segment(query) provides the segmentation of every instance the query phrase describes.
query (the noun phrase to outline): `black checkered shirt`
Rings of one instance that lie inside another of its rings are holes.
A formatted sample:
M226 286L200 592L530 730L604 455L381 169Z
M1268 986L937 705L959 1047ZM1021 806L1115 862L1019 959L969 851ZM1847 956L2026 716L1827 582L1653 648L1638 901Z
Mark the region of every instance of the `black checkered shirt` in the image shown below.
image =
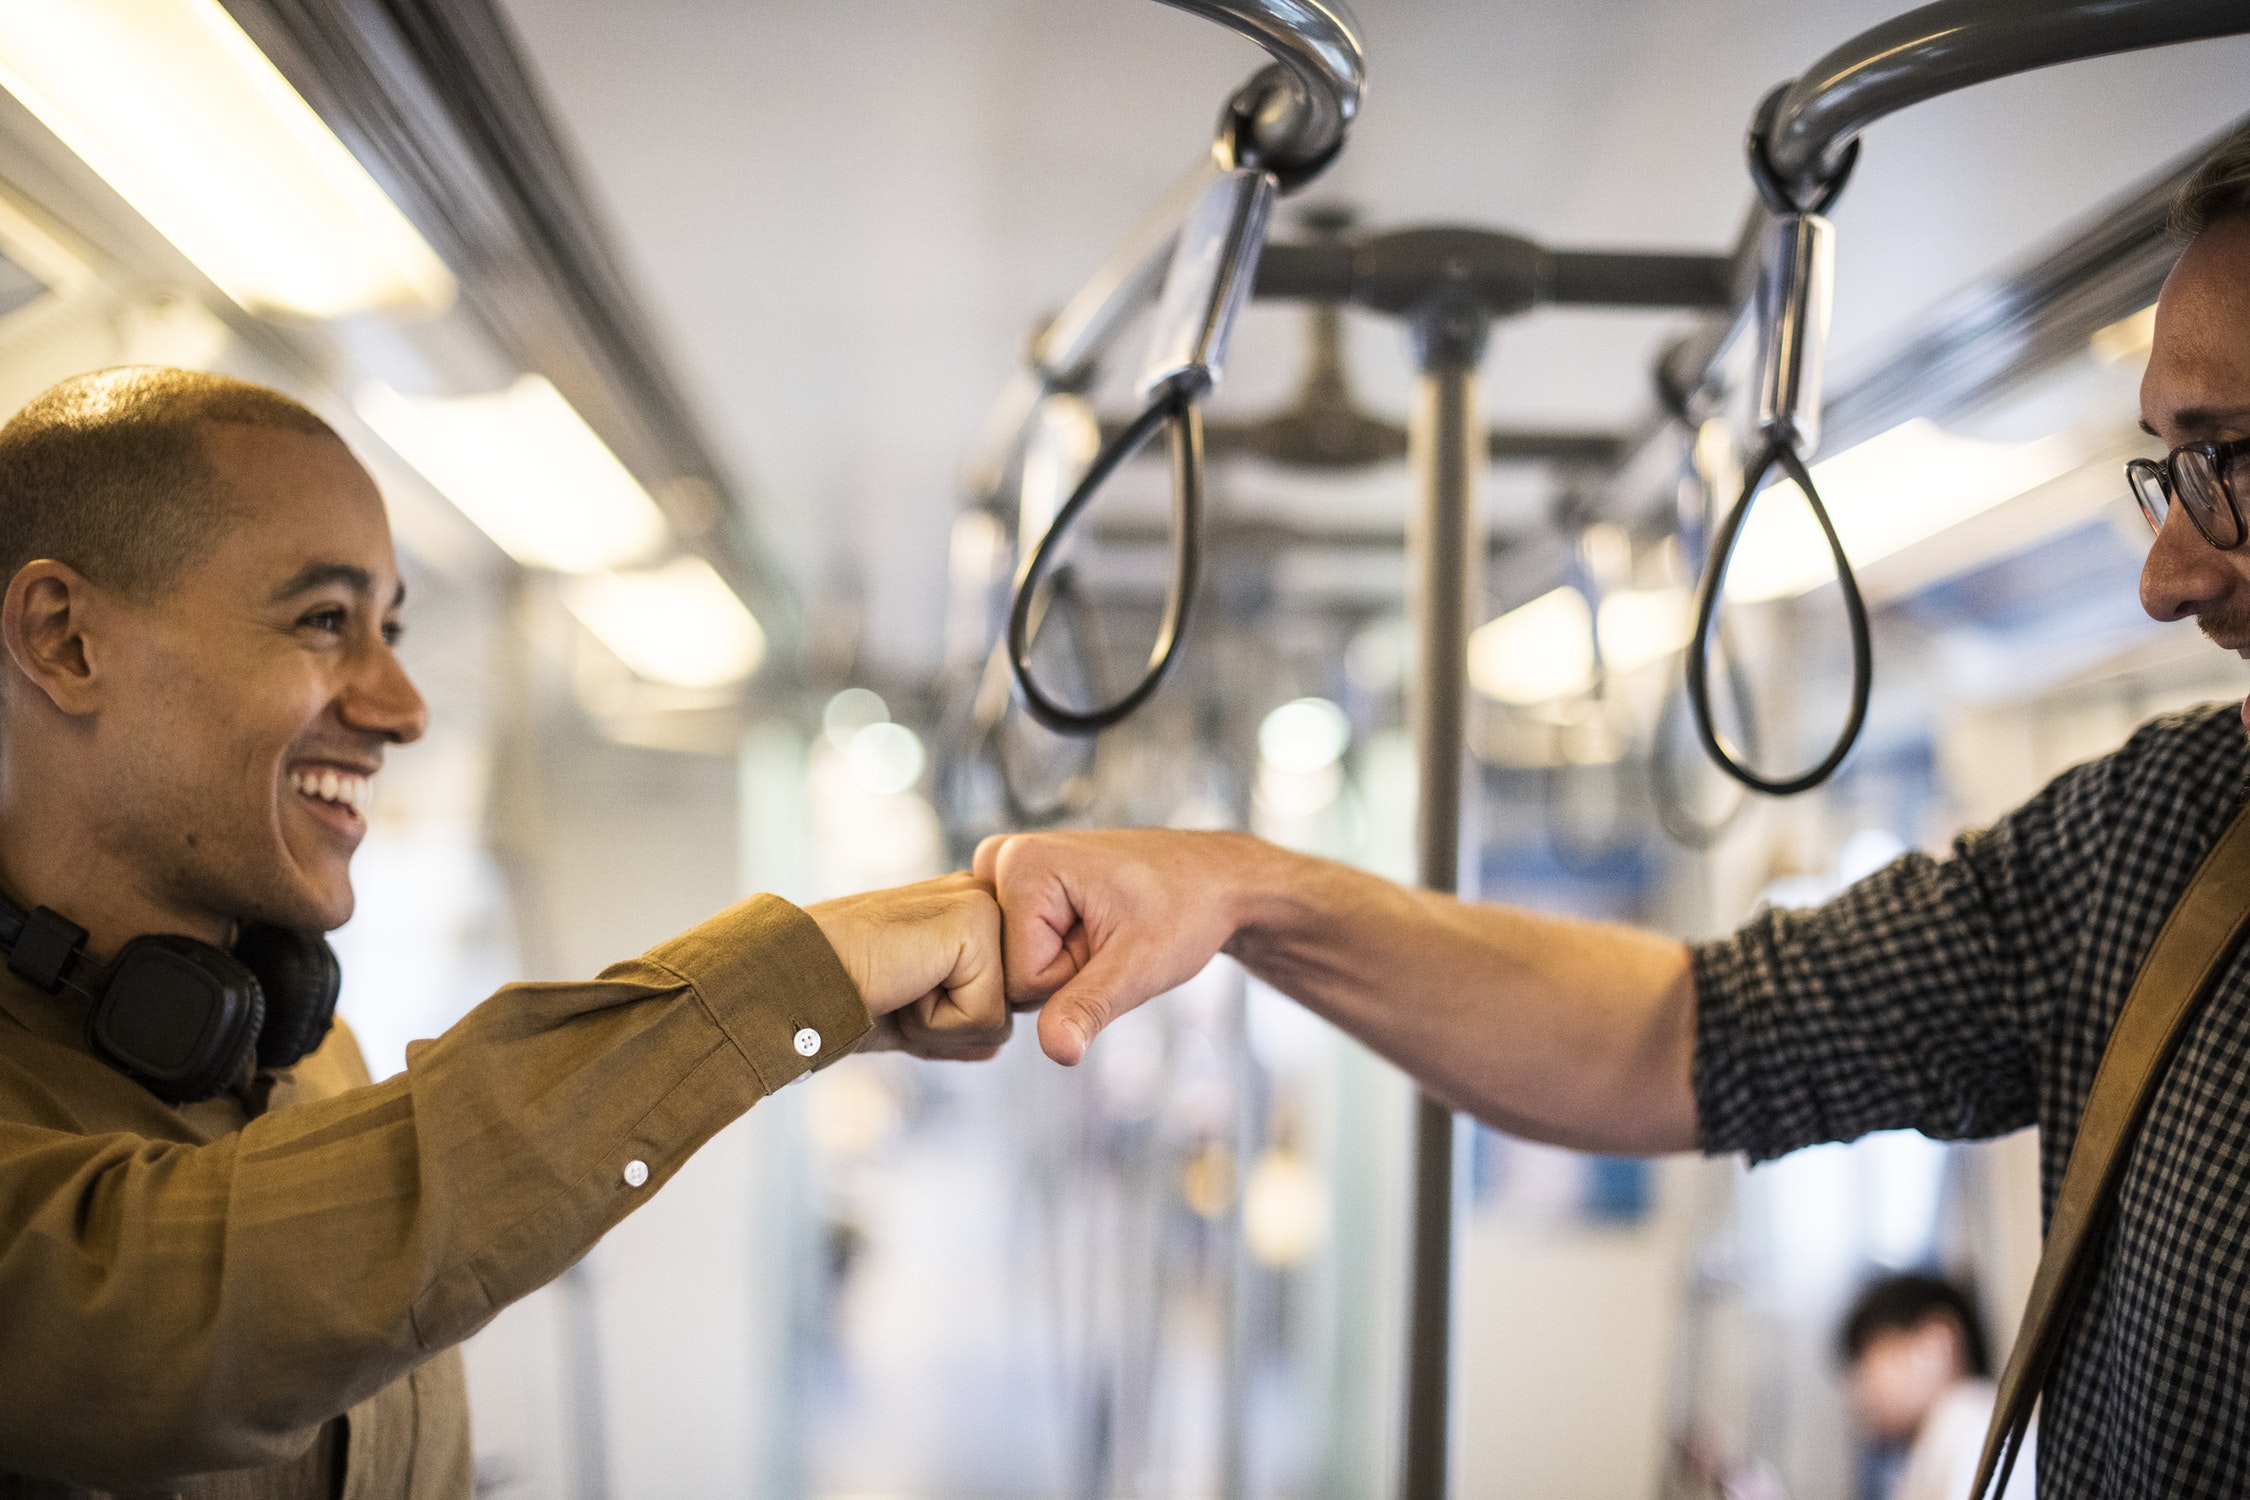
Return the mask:
M1694 1080L1705 1149L1766 1159L1805 1146L1900 1127L1942 1138L1985 1137L2039 1125L2045 1211L2050 1210L2107 1035L2161 923L2240 802L2250 761L2236 705L2195 709L2148 724L2116 753L2070 770L1989 830L1961 837L1947 860L1912 853L1813 911L1765 911L1733 937L1694 949L1699 1021ZM2118 1212L2097 1250L2092 1292L2071 1332L2041 1414L2037 1477L2041 1498L2250 1495L2250 944L2190 1028L2158 1092L2123 1177Z

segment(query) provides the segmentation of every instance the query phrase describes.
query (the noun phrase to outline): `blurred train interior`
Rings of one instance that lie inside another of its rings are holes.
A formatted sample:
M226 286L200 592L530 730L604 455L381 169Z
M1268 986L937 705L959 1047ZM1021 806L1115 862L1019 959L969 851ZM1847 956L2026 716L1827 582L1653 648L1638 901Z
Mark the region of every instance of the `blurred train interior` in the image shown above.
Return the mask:
M1748 794L1706 761L1680 683L1709 532L1757 444L1741 338L1684 392L1659 377L1669 352L1726 327L1749 182L1741 135L1764 91L1903 7L1902 0L1356 0L1368 89L1347 148L1315 182L1274 202L1267 259L1206 409L1201 572L1179 661L1146 708L1098 739L1053 733L1016 708L1003 642L1016 568L1098 446L1140 410L1129 356L1037 390L1027 437L978 468L1027 344L1208 147L1215 108L1266 60L1254 41L1149 1L76 0L0 11L0 408L76 371L143 361L225 371L290 391L336 424L382 483L412 586L405 657L435 709L430 737L394 758L360 859L343 1005L379 1076L506 980L589 975L755 889L806 901L957 869L987 834L1044 823L1231 828L1415 880L1413 328L1363 297L1281 282L1422 228L1462 230L1465 245L1678 255L1696 287L1636 299L1542 294L1492 310L1478 371L1463 891L1707 937L1767 905L1815 904L1907 850L1939 850L2159 712L2246 691L2241 663L2138 605L2147 536L2119 464L2161 450L2136 424L2170 190L2249 109L2250 39L2153 48L1998 79L1875 122L1833 216L1837 260L1817 480L1868 606L1875 673L1863 734L1834 777L1800 798ZM1401 1455L1414 1092L1400 1073L1223 959L1057 1068L1025 1030L988 1066L855 1057L754 1109L579 1264L468 1345L480 1494L498 1500L1357 1499L1391 1490ZM1749 1169L1737 1158L1603 1159L1529 1143L1465 1120L1455 1126L1452 1492L1463 1497L1876 1496L1834 1354L1843 1309L1881 1271L1933 1268L1974 1285L2004 1348L2040 1248L2037 1143L1878 1135ZM1760 501L1729 570L1714 713L1760 765L1809 765L1850 706L1850 649L1833 565L1809 510L1784 485ZM1115 697L1139 676L1173 583L1172 477L1159 442L1121 468L1057 555L1031 666L1075 702Z

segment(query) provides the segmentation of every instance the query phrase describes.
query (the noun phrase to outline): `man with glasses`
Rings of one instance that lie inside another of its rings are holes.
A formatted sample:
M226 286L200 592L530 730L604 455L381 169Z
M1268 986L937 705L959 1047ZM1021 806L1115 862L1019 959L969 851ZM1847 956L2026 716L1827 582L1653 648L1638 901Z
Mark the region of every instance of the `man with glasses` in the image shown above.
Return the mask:
M1814 911L1763 911L1731 938L1694 945L1627 928L1457 901L1230 834L1156 830L1046 833L989 840L975 863L1001 896L1011 998L1044 1005L1040 1041L1059 1062L1076 1063L1103 1024L1187 978L1219 951L1367 1043L1451 1104L1511 1132L1600 1153L1745 1152L1755 1160L1888 1128L1963 1139L2040 1126L2045 1199L2051 1204L2113 1021L2168 912L2241 802L2250 752L2231 704L2172 715L2144 727L2118 752L2071 770L1992 828L1960 838L1947 859L1911 853ZM2113 1228L2088 1269L2095 1282L2065 1343L2040 1419L2040 1491L2047 1496L2237 1494L2250 1489L2250 956L2238 956L2175 1054L2126 1169ZM2250 657L2250 561L2238 482L2250 443L2250 131L2199 170L2177 206L2185 249L2162 294L2142 397L2144 424L2173 451L2132 467L2132 485L2157 532L2141 581L2146 609L2162 621L2192 617L2218 645Z

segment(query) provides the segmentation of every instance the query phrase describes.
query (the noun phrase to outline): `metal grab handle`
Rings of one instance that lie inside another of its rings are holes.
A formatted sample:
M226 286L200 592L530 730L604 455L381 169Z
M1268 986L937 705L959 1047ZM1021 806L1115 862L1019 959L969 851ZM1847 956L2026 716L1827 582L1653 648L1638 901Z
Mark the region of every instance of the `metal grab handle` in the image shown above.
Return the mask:
M1270 71L1253 80L1230 104L1228 114L1238 116L1261 164L1284 175L1316 169L1334 155L1360 105L1365 89L1364 50L1357 22L1345 0L1161 0L1164 4L1204 17L1256 41L1274 58L1294 86L1285 100L1268 87Z
M1040 724L1061 734L1095 734L1112 727L1137 710L1158 689L1177 656L1200 571L1203 446L1200 406L1178 386L1169 386L1100 453L1019 569L1008 625L1008 657L1026 711ZM1089 711L1072 710L1054 701L1034 681L1029 660L1034 599L1064 536L1112 473L1162 428L1169 428L1173 462L1173 574L1160 627L1141 681L1109 706Z
M1721 768L1752 788L1783 796L1821 784L1848 752L1864 720L1871 683L1866 607L1844 549L1804 467L1818 433L1820 354L1825 332L1829 231L1820 216L1836 197L1856 160L1860 132L1898 110L1983 82L2064 62L2169 44L2250 32L2250 12L2240 0L1936 0L1876 26L1829 52L1798 78L1767 95L1754 117L1747 143L1751 172L1763 203L1750 224L1768 234L1753 296L1761 346L1760 424L1767 448L1720 535L1705 577L1687 675L1699 736ZM1707 677L1708 634L1735 539L1760 481L1778 463L1798 480L1830 546L1853 637L1855 655L1852 712L1830 755L1806 775L1777 781L1749 770L1724 746L1711 721ZM1710 378L1726 342L1713 333L1689 346L1694 368L1684 375L1666 362L1665 388L1684 392Z
M1219 385L1234 325L1249 298L1278 188L1276 177L1263 170L1239 168L1223 173L1201 196L1178 233L1153 323L1147 359L1136 385L1136 394L1146 403L1175 388L1192 401L1198 401Z
M1025 709L1035 720L1058 733L1093 734L1119 723L1155 693L1178 653L1199 572L1204 448L1199 403L1218 385L1234 325L1249 298L1276 196L1317 176L1338 153L1364 92L1364 54L1356 22L1344 0L1163 0L1167 4L1218 22L1258 41L1278 62L1254 76L1227 102L1212 153L1220 175L1195 181L1196 194L1171 244L1160 293L1151 275L1166 237L1148 224L1035 341L1032 360L1035 389L1021 381L1002 414L1033 411L1040 395L1067 381L1090 381L1097 360L1131 312L1151 298L1159 299L1148 357L1137 385L1145 409L1095 460L1021 565L1009 616L1007 654ZM1162 622L1142 680L1119 701L1090 712L1065 708L1038 687L1029 663L1036 592L1069 528L1117 468L1161 428L1170 431L1173 464L1172 577ZM980 463L971 473L997 482L1004 459Z
M1844 178L1861 132L1893 113L1982 83L2061 63L2250 32L2250 9L2239 0L1936 0L1881 23L1839 45L1767 97L1753 119L1752 167L1763 201L1753 209L1739 243L1745 256L1773 213L1824 209ZM1665 352L1659 378L1673 391L1687 394L1720 380L1735 324L1713 321Z
M1186 172L1133 230L1108 260L1034 338L1027 359L1032 370L1048 388L1073 388L1087 382L1095 364L1124 325L1159 298L1182 226L1203 200L1220 169L1207 158Z
M1844 155L1861 131L1898 110L1983 82L2064 62L2250 31L2250 18L2240 0L1940 0L1887 20L1827 53L1782 91L1773 110L1766 143L1768 164L1796 201L1805 202L1845 170Z
M1141 415L1099 455L1024 560L1009 618L1009 659L1027 712L1044 726L1061 733L1094 734L1123 721L1155 692L1177 655L1199 570L1203 455L1200 402L1219 382L1234 325L1249 297L1279 184L1271 172L1238 167L1223 173L1204 191L1178 234L1151 334L1150 352L1137 386L1146 404ZM1162 626L1141 683L1111 706L1086 713L1065 708L1038 687L1029 663L1034 597L1042 575L1073 522L1118 467L1152 437L1159 426L1169 426L1173 436L1173 572Z
M1872 649L1867 609L1840 539L1803 460L1788 442L1773 438L1746 475L1743 490L1716 534L1698 602L1695 628L1686 657L1686 685L1699 736L1708 754L1721 769L1750 789L1774 796L1791 796L1817 787L1831 776L1855 744L1868 710L1872 681ZM1754 500L1767 476L1778 466L1797 483L1822 532L1835 565L1851 638L1853 670L1850 706L1843 726L1827 755L1811 769L1789 778L1769 777L1742 763L1716 731L1709 687L1709 654L1728 565Z
M1817 451L1825 352L1832 308L1834 233L1829 219L1805 212L1776 218L1768 230L1752 305L1759 333L1757 428L1767 439L1786 443L1802 457Z
M1752 301L1760 335L1758 424L1766 446L1713 540L1699 599L1695 632L1686 661L1686 684L1699 738L1717 766L1748 788L1774 796L1795 795L1823 784L1853 748L1867 713L1872 684L1871 633L1867 609L1848 556L1804 461L1818 444L1822 371L1832 303L1834 249L1832 225L1818 214L1798 213L1776 216L1769 228ZM1709 693L1709 643L1735 546L1763 481L1778 465L1798 484L1829 546L1853 644L1853 687L1847 720L1828 754L1814 768L1794 777L1770 778L1744 764L1716 730ZM1762 169L1762 139L1753 131L1749 146L1754 171Z

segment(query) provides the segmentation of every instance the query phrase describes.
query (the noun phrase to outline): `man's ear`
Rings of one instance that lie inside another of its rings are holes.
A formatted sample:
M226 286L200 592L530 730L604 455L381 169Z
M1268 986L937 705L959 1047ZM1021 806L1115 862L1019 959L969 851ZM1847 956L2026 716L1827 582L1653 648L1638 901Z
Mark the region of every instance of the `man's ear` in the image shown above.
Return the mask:
M48 558L29 562L9 580L4 596L0 596L0 639L16 669L65 714L84 715L96 710L99 694L98 658L88 641L90 617L101 612L98 588L69 565Z

